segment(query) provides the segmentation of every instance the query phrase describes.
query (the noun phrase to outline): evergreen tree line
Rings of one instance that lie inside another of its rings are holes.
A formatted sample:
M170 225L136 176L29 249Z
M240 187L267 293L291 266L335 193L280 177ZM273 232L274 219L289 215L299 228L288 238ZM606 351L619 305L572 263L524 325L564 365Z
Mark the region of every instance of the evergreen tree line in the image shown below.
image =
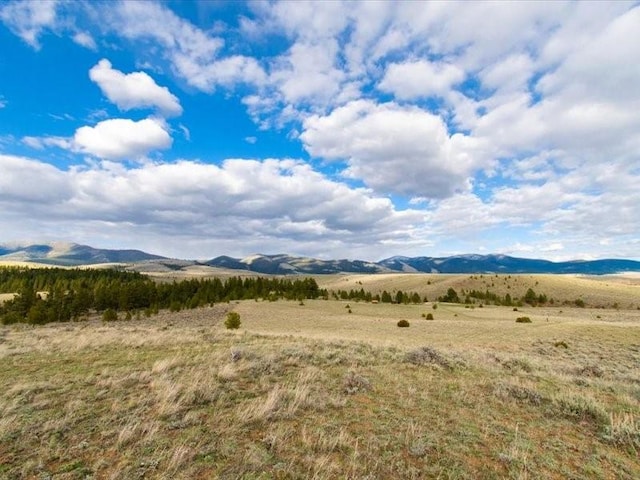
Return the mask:
M412 303L416 304L428 301L426 297L422 298L420 296L417 292L404 292L400 290L393 295L385 290L380 294L373 294L362 289L358 290L342 290L332 291L332 294L335 299L363 301L367 302L376 301L384 303L388 303L407 304Z
M93 311L98 312L109 311L157 313L161 309L180 310L186 308L195 308L221 302L246 299L293 299L297 300L327 297L327 292L320 289L314 279L248 278L232 277L223 281L219 278L186 280L170 283L158 283L138 273L112 270L81 270L0 268L0 293L17 293L14 299L0 305L0 322L5 324L23 322L37 324L78 319Z
M508 306L522 306L527 303L532 306L548 304L554 304L553 299L549 300L545 294L538 294L530 287L522 298L512 297L508 292L504 297L488 290L483 291L475 290L466 291L462 288L461 294L464 299L463 303L454 288L449 288L446 294L437 299L442 302L453 303L460 303L471 304L480 299L484 304L490 304Z

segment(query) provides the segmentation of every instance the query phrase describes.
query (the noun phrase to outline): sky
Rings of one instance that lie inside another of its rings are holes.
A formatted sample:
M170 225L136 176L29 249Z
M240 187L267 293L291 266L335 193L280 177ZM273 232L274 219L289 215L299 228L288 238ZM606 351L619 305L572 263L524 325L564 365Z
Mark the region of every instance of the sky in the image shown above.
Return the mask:
M176 258L205 259L217 256L284 253L316 257L376 260L393 256L445 256L468 253L497 253L555 260L640 257L640 2L577 2L263 1L44 1L0 2L0 243L68 241L104 248L135 248Z

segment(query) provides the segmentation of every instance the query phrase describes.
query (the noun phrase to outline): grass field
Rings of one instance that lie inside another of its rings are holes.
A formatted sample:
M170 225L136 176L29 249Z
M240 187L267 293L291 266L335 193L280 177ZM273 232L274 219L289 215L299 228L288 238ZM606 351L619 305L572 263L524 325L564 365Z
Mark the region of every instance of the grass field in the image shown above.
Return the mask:
M592 307L610 307L617 306L626 309L640 308L640 274L591 276L571 275L539 275L517 274L512 275L478 274L386 274L364 275L333 275L317 276L316 279L321 287L331 290L358 290L362 288L375 294L386 290L391 293L401 290L405 292L414 291L432 301L446 294L448 288L454 288L457 292L475 290L483 292L489 291L503 297L508 293L512 298L522 298L530 287L538 294L542 293L559 304L580 299Z
M148 320L104 324L97 320L32 328L17 324L0 330L0 478L450 478L468 479L489 478L640 478L640 311L633 309L521 308L516 312L506 307L465 308L457 305L388 305L316 300L303 302L240 302L172 314L163 313ZM240 312L242 325L239 331L227 331L222 323L229 310ZM395 326L400 318L410 321L409 329ZM531 324L515 323L522 316L530 317ZM435 320L426 320L421 314L432 313Z

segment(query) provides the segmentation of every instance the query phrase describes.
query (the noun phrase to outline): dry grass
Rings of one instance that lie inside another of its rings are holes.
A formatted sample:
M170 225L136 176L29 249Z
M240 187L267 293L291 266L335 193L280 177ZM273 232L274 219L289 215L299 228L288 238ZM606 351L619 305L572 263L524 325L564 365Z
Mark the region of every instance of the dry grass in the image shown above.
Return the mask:
M640 360L640 311L599 310L600 319L583 309L524 309L534 322L524 326L513 321L521 313L498 307L469 309L441 304L432 322L420 318L429 306L368 305L351 302L353 314L346 314L342 301L272 302L247 301L138 321L103 324L98 321L37 327L18 325L0 328L0 478L460 478L639 478ZM230 307L242 314L242 328L237 332L227 332L222 323ZM405 317L412 327L401 330L394 325Z
M589 306L602 307L611 307L615 304L624 309L640 307L640 275L608 275L602 276L513 274L515 275L473 274L393 274L363 274L316 276L317 281L321 287L331 290L358 290L362 288L375 294L386 290L391 293L401 290L405 292L414 291L430 300L434 300L446 294L448 288L453 288L457 291L466 290L490 291L503 297L508 293L514 298L522 298L530 287L538 294L543 293L561 303L565 301L572 302L581 297Z

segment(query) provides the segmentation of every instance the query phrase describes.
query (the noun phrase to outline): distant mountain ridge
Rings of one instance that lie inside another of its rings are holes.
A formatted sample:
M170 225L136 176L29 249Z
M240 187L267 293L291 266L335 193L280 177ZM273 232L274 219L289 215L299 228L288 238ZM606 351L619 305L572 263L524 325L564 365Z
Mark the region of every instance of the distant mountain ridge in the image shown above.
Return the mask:
M358 260L323 260L285 255L255 255L242 259L238 259L226 256L218 257L203 263L216 267L246 270L259 273L274 274L314 274L347 273L474 273L502 273L506 274L529 273L572 274L609 274L625 272L640 272L640 262L631 260L617 259L610 259L587 261L552 262L547 260L517 258L504 255L459 255L448 257L408 257L396 256L377 262L369 262Z
M136 250L122 250L98 249L85 245L55 242L48 244L24 245L0 245L0 260L7 260L42 263L60 266L71 266L88 265L104 263L126 263L150 260L158 260L167 258Z
M562 262L555 262L539 259L528 259L496 254L484 255L473 254L444 257L417 257L395 256L376 262L343 259L326 260L282 254L270 255L257 254L242 258L220 256L204 262L171 259L137 250L123 250L99 249L84 245L57 242L30 245L12 244L0 245L0 260L31 262L62 266L94 265L104 263L126 263L171 261L171 269L178 270L196 264L228 269L279 275L297 274L380 273L447 273L467 274L492 273L515 274L521 273L574 274L588 274L595 275L628 272L640 272L640 261L620 259L607 259L588 261L581 260Z

